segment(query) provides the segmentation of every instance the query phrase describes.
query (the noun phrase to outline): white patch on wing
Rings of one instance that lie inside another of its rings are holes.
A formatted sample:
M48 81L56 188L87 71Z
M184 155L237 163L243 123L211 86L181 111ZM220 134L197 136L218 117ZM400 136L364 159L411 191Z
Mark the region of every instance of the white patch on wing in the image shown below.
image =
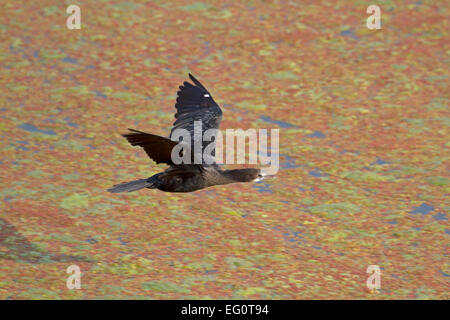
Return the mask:
M210 97L210 95L208 94L204 94L204 97Z

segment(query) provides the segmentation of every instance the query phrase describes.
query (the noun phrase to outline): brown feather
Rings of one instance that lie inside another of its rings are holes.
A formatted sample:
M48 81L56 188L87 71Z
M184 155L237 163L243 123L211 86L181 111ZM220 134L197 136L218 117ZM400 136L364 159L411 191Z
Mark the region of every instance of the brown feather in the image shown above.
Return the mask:
M136 146L142 147L149 157L157 163L165 163L171 165L173 164L171 158L171 153L174 146L178 143L167 138L147 133L132 129L128 129L131 131L123 135L128 141L131 145Z

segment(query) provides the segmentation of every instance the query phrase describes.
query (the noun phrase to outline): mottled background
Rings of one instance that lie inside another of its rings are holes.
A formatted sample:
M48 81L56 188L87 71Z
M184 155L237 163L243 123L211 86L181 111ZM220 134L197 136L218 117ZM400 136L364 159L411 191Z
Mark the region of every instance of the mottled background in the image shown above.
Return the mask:
M449 1L378 1L382 13L382 30L368 30L366 8L377 1L104 1L6 0L0 10L0 299L58 298L166 299L170 298L359 299L448 299L450 267L448 257L450 227L448 221L449 165ZM255 184L240 184L216 187L189 194L170 194L149 190L128 194L109 194L105 190L115 183L149 176L165 168L150 161L142 150L130 147L120 135L128 126L166 136L172 123L176 90L190 71L206 85L225 112L222 128L280 128L280 170L276 178ZM66 8L70 4L80 5L82 30L66 29ZM74 263L82 268L81 290L66 289L67 268ZM381 289L372 291L366 287L367 267L374 264L382 269Z

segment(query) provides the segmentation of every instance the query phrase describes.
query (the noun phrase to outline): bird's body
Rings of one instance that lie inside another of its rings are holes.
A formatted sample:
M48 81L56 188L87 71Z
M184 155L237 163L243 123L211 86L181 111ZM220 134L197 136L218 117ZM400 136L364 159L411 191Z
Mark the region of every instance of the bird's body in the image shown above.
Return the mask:
M262 177L259 169L249 168L230 170L223 170L214 162L195 162L191 164L184 163L178 164L173 160L172 149L179 143L170 139L129 128L130 132L123 135L132 145L142 147L149 157L157 163L165 163L170 166L164 171L146 179L142 179L117 185L107 190L113 193L137 191L144 188L157 189L166 192L191 192L212 186L240 182L250 182ZM204 142L202 138L205 131L210 129L218 130L222 116L222 111L213 99L211 95L199 81L189 74L195 86L185 81L178 92L176 107L177 111L175 115L176 120L171 131L171 138L179 130L184 130L190 134L192 146L196 143L196 139L200 139L201 148L200 152L190 152L190 160L203 155L203 151L211 142ZM201 121L201 133L193 123L197 121Z

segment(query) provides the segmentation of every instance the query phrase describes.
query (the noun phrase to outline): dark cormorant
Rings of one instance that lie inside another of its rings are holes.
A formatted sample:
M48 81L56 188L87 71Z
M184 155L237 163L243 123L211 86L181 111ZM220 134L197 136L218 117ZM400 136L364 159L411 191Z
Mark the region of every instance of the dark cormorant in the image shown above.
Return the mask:
M169 165L168 169L149 178L129 182L116 185L107 191L114 193L129 192L145 188L156 189L167 192L190 192L212 186L240 182L249 182L262 179L261 169L249 168L230 170L221 170L214 160L208 164L203 160L198 164L174 163L172 157L172 149L179 143L167 138L135 130L129 128L129 132L123 135L132 145L142 147L149 157L157 163L165 163ZM188 75L195 85L185 81L177 93L175 121L170 136L178 129L183 129L189 132L193 145L196 136L203 137L203 133L209 129L218 130L223 113L206 88L190 74ZM202 132L195 134L194 129L194 121L200 121ZM202 140L202 153L206 146L211 144L211 142L206 143ZM191 158L195 159L195 154L191 151Z

